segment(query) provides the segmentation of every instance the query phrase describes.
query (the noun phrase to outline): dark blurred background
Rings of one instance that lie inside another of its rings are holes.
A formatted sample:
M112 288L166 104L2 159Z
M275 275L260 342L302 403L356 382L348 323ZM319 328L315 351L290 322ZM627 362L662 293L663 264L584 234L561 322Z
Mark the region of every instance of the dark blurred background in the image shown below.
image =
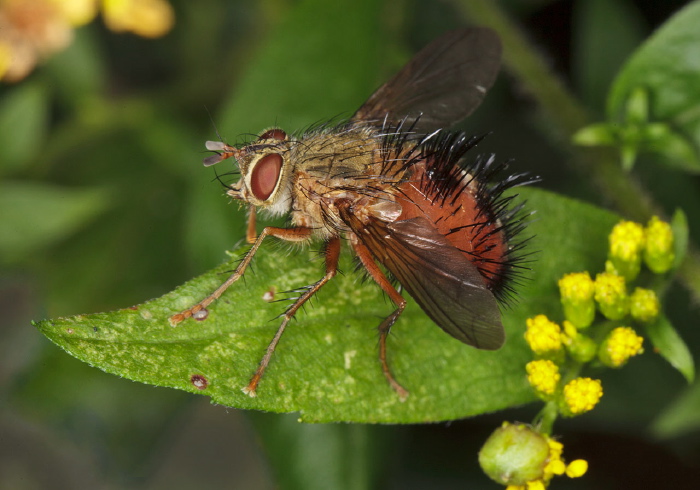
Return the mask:
M457 2L434 0L362 0L358 2L205 0L170 0L174 22L165 35L151 39L140 32L120 32L104 13L74 31L72 42L37 64L22 79L0 85L0 321L0 489L81 488L185 489L190 488L309 488L494 488L477 466L478 448L503 420L532 421L539 404L453 423L419 426L300 425L293 415L247 413L210 404L207 398L139 384L102 373L60 351L29 324L32 320L123 308L156 297L225 260L225 253L245 235L244 213L226 199L212 169L201 168L205 140L221 136L231 144L274 124L293 130L326 118L351 114L372 91L426 43L448 29L472 23ZM558 488L695 488L700 474L700 424L680 427L665 425L677 399L690 396L682 377L657 357L642 356L623 370L605 373L606 394L599 408L576 420L560 420L555 428L565 444L565 458L590 460L590 472L583 479L554 481ZM603 120L607 88L626 58L648 35L687 2L667 0L505 0L498 3L534 43L595 120ZM515 160L517 167L543 176L542 187L604 206L609 205L583 175L568 165L572 152L517 79L506 72L464 128L476 133L492 132L480 149ZM663 172L642 158L636 171L667 212L681 206L689 213L691 228L698 205L697 180L679 172ZM666 305L677 328L698 353L697 310L689 311L687 293L677 287Z

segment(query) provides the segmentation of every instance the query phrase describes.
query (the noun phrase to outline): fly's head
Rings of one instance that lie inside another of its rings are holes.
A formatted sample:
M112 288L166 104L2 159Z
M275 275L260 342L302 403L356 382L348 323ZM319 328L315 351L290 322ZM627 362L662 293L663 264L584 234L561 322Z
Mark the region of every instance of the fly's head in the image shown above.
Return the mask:
M291 207L292 164L289 159L290 149L293 142L283 130L276 128L263 131L256 140L244 146L239 149L220 142L206 142L207 149L218 153L204 160L204 165L208 166L230 157L235 158L239 166L241 177L239 181L229 187L227 195L233 198L267 210L274 215L281 215L287 213Z

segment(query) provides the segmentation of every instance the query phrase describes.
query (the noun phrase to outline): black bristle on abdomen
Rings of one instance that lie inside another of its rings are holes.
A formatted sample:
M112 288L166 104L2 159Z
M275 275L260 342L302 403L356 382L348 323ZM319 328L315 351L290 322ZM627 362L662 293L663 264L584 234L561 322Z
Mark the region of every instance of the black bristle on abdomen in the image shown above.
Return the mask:
M498 260L496 275L488 271L475 256L474 264L488 280L490 289L500 302L510 305L514 300L514 286L522 282L531 253L523 251L531 237L524 235L528 219L534 213L525 210L525 202L514 204L518 194L503 195L513 188L538 182L539 177L525 173L507 174L512 160L496 160L495 155L480 155L472 159L466 158L468 152L487 136L468 136L464 133L440 130L422 139L418 144L420 158L428 163L420 189L428 195L441 200L441 204L454 200L463 192L469 192L475 197L479 218L469 225L478 228L477 238L484 244L494 234L501 233L507 244L507 253ZM478 246L473 254L479 254Z

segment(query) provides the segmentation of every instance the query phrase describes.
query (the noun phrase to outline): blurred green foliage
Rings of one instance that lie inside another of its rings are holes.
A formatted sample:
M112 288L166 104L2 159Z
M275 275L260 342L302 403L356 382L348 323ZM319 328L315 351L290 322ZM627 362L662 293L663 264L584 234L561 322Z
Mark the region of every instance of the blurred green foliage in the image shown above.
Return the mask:
M95 22L80 29L73 44L38 68L27 80L0 87L0 298L4 311L0 335L0 488L180 488L203 487L272 488L274 481L284 488L445 488L486 485L476 463L476 453L491 429L506 419L531 420L537 407L525 407L444 426L392 427L296 424L296 417L254 413L246 419L185 393L137 384L103 373L66 355L30 326L30 320L119 309L165 293L220 263L245 233L244 213L228 203L213 171L201 168L203 142L219 133L230 143L274 124L293 130L353 110L412 53L445 30L470 23L488 24L479 11L480 2L365 0L351 3L271 0L260 2L205 0L197 2L173 1L177 17L174 31L159 41L111 33ZM669 485L679 488L698 480L698 384L689 387L665 360L649 352L622 370L605 374L605 398L593 413L557 427L566 437L567 453L591 461L591 473L580 482L562 482L578 488ZM653 30L686 2L508 0L497 4L505 15L519 24L545 53L592 123L625 102L624 89L608 100L611 81L632 90L636 79L624 83L616 75L634 73L642 62L665 58L648 46L625 66L627 58ZM527 90L528 80L509 67L480 110L464 124L473 133L493 132L479 150L516 159L517 169L543 175L543 187L602 206L616 201L595 184L600 169L580 164L592 155L561 138L561 126ZM686 210L692 243L696 243L700 206L697 178L641 152L630 182L643 184L660 211ZM666 296L666 314L698 358L697 313L687 291L675 285ZM697 88L684 92L683 106L690 114L654 112L656 88L665 89L663 81L646 87L652 98L650 114L685 135L693 131L698 103ZM260 440L272 470L258 457L250 456ZM539 242L540 256L568 253ZM551 299L539 296L531 301L552 309ZM237 177L223 174L225 183Z

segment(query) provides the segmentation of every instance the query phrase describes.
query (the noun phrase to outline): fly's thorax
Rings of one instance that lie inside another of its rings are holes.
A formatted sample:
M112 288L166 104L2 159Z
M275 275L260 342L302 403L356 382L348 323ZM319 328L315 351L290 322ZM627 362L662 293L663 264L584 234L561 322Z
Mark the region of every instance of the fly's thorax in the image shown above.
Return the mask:
M367 200L367 193L376 192L377 186L376 179L373 174L376 162L381 151L381 140L376 136L374 131L364 127L342 127L308 134L293 146L290 152L290 158L295 162L292 189L292 223L296 226L313 228L318 236L324 238L337 235L345 231L345 227L337 210L336 203L341 200L359 205Z
M227 193L230 197L247 202L268 211L273 215L282 215L288 213L291 208L291 189L293 182L294 165L291 156L291 150L297 141L289 138L285 132L277 128L273 128L263 132L256 141L241 148L237 156L241 177L239 181L231 187Z

